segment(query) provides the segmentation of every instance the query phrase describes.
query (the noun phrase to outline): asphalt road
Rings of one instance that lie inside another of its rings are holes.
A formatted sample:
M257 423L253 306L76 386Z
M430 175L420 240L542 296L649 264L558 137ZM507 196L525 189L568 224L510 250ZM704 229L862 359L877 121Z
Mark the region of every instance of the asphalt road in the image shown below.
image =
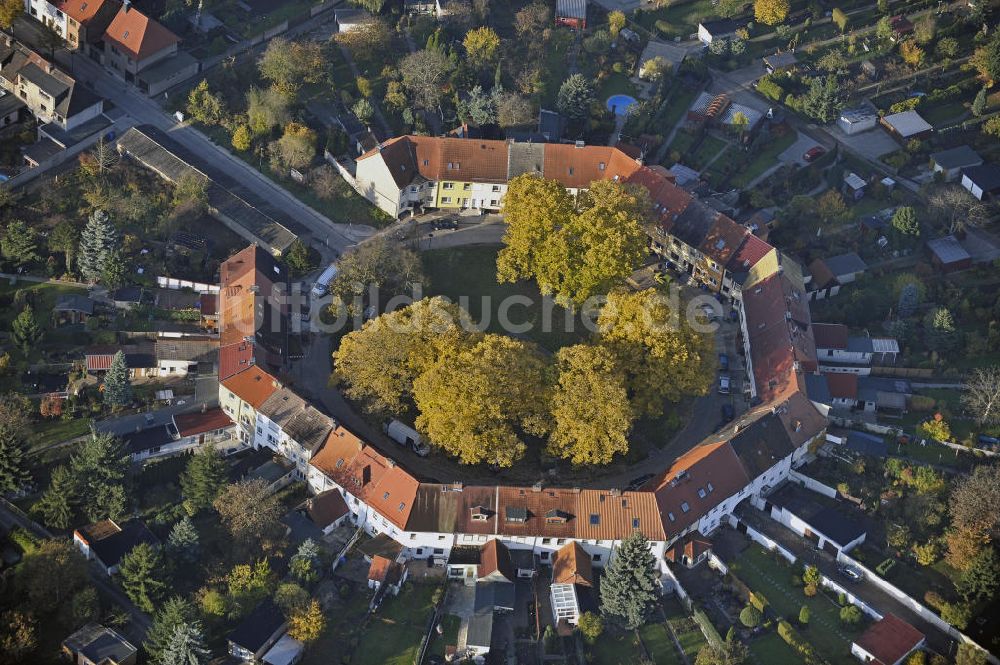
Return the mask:
M169 115L154 101L142 95L122 81L109 74L95 62L84 56L73 55L71 63L63 52L56 58L72 69L74 74L87 81L96 92L110 101L136 124L150 124L165 132L189 151L225 172L241 184L282 209L310 231L321 253L330 254L326 247L341 252L374 232L370 226L336 224L314 209L302 202L282 187L239 158L212 142L201 132Z

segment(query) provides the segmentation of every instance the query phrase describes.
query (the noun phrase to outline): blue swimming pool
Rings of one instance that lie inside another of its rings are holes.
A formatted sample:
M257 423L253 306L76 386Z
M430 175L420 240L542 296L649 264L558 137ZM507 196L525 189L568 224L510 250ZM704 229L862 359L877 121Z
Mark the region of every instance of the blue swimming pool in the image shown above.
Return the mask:
M606 104L608 110L619 116L625 115L630 107L637 104L637 100L629 95L621 94L617 94L608 98Z

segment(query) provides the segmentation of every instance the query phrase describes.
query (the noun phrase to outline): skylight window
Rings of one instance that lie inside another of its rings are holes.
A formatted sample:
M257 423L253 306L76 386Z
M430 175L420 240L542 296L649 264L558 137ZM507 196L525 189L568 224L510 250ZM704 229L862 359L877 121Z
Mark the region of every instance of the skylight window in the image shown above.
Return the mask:
M123 35L123 39L127 39L129 35L129 31L126 30Z
M632 528L637 530L640 526L640 518L636 517L632 519Z
M672 512L668 512L668 517L671 522L675 522L676 520L674 515Z
M595 526L600 524L600 515L598 514L590 514L590 525Z
M685 513L689 512L690 508L689 504L686 502L682 502L681 507L682 511Z
M390 494L389 492L385 492L383 496L383 500L387 500L389 498Z
M714 487L711 482L707 482L706 486L709 493L713 492L714 491Z
M707 494L704 488L699 488L698 490L698 494L699 498L705 498Z

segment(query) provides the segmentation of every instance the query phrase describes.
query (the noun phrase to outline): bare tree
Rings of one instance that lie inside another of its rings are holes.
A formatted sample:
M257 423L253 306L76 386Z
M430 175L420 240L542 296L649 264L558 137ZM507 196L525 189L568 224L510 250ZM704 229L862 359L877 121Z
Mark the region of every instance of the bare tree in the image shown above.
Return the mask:
M96 167L100 175L104 175L116 166L120 159L119 155L114 148L109 145L102 136L96 143L92 153Z
M534 120L534 114L532 104L524 97L515 93L505 93L498 96L496 107L497 122L502 127L513 127L530 123Z
M977 228L983 226L990 218L991 211L989 205L978 200L963 188L957 185L947 185L939 188L930 195L929 200L930 209L948 223L949 233L955 233L970 228Z
M1000 522L1000 467L982 465L975 468L972 474L956 484L949 499L949 509L954 527L978 534L993 532Z
M976 368L965 384L962 402L979 424L994 424L1000 422L1000 367Z
M425 49L406 56L400 63L400 70L402 74L404 86L418 107L425 110L436 109L441 112L440 102L442 95L442 88L449 72L449 63L447 57L437 49Z
M266 481L260 478L233 483L225 487L216 499L213 504L223 523L236 542L245 546L273 536L280 530L279 519L284 509L271 492Z

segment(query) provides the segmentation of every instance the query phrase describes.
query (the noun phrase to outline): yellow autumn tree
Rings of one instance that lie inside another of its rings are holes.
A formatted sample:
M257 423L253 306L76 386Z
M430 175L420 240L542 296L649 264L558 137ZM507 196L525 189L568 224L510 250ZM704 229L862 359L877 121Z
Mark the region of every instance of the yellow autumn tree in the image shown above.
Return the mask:
M643 187L607 180L594 181L587 192L581 194L576 204L560 183L525 173L511 180L504 201L503 211L507 225L502 249L497 258L497 273L499 282L512 282L521 279L534 279L543 294L552 295L562 305L580 305L593 295L606 292L623 281L641 262L646 252L647 237L643 228L652 211L647 192Z
M482 67L493 61L499 49L501 41L499 35L491 28L486 26L472 29L467 32L463 40L463 44L470 62L474 67Z
M924 49L919 46L915 40L907 40L900 43L899 48L900 55L904 62L914 68L918 68L922 63L924 59L925 53Z
M442 348L451 349L471 343L473 335L459 324L467 314L459 307L439 297L419 300L409 306L380 316L365 323L362 329L351 332L343 338L334 356L333 382L342 384L348 397L364 402L369 411L398 414L407 411L411 399L414 380L436 362Z
M789 0L755 0L754 5L754 14L757 21L765 24L771 26L779 24L787 18L790 8L790 4Z
M549 439L550 454L570 460L574 464L606 464L611 462L614 456L628 452L628 434L632 426L633 416L626 389L624 373L609 350L601 346L577 345L562 348L557 355L558 381L552 400L553 429Z
M326 621L319 603L316 599L312 599L307 605L292 612L288 619L288 633L290 637L305 643L313 642L322 634Z
M520 432L542 437L549 429L548 403L550 390L546 363L533 344L490 333L471 347L456 347L444 350L439 360L413 382L414 400L419 410L416 425L433 443L465 464L487 463L507 468L523 456L526 446Z
M608 295L608 300L598 317L598 343L609 350L624 373L629 398L637 417L656 417L662 413L665 401L678 401L682 396L706 394L713 374L707 366L713 354L712 337L695 332L679 313L672 312L664 296L652 289L638 292L615 291Z

